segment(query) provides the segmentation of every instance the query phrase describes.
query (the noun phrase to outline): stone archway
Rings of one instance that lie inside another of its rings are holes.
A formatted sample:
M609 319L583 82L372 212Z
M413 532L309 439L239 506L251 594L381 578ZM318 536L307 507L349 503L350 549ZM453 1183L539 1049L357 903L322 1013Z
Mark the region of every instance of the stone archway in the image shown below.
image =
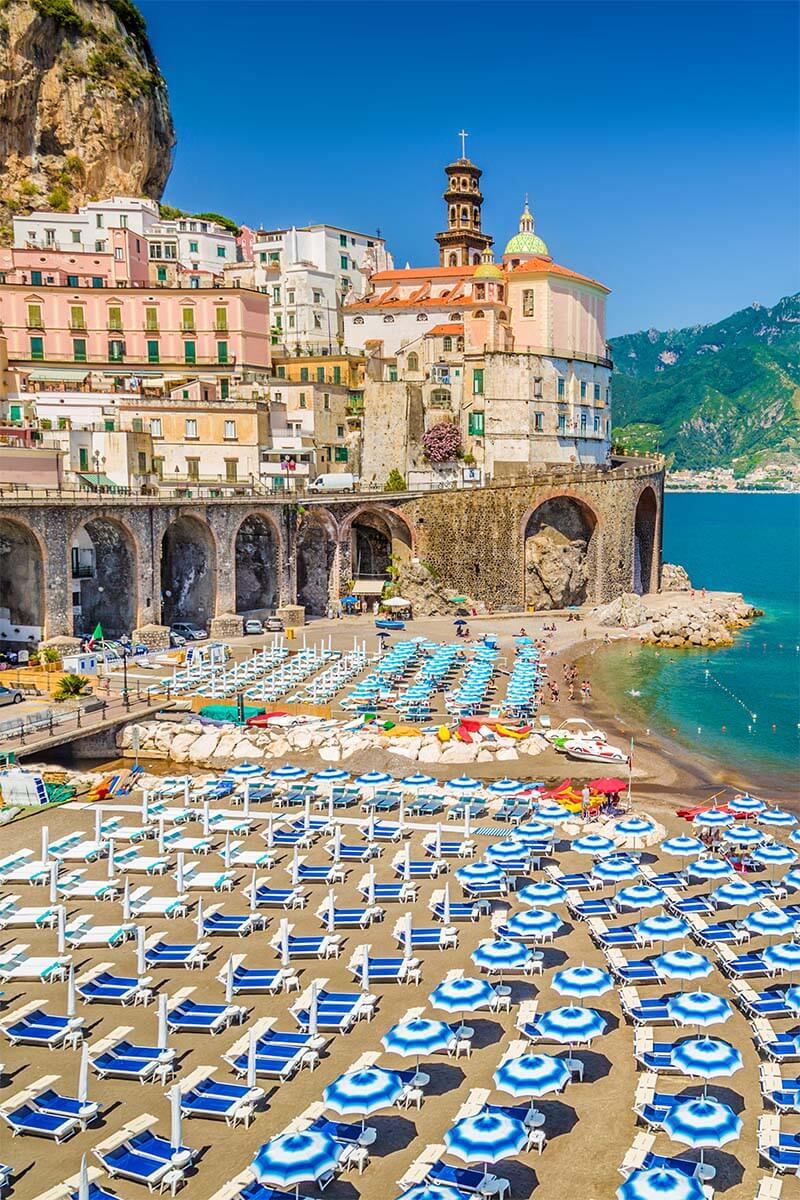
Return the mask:
M525 603L540 609L554 609L583 604L595 598L598 568L598 517L587 504L570 495L558 495L543 501L528 517L523 530L524 551Z
M35 645L41 640L45 618L44 587L44 556L38 538L28 527L20 522L3 517L0 521L0 642L10 645Z
M180 515L169 524L162 538L161 563L162 621L168 625L178 621L192 621L206 628L214 615L216 555L213 535L207 524L199 518L191 515Z
M357 510L348 523L351 552L351 569L354 580L387 578L390 567L400 565L412 556L413 542L411 529L405 520L394 510L376 506L375 508L367 507Z
M298 530L296 544L297 603L305 607L307 616L324 616L330 597L331 577L333 573L336 554L336 537L332 521L325 515L309 510L303 516Z
M130 531L117 520L100 516L86 521L77 529L70 542L70 567L72 590L73 633L77 636L90 635L99 623L107 637L114 638L131 633L136 623L138 584L137 557L134 539Z
M240 613L262 613L266 610L274 611L279 603L279 539L275 527L269 518L256 512L245 518L240 525L236 535L234 552L235 568L235 612Z
M633 590L640 595L657 589L657 578L654 580L654 568L657 564L656 546L657 542L658 504L652 487L646 487L641 493L635 510L633 560Z

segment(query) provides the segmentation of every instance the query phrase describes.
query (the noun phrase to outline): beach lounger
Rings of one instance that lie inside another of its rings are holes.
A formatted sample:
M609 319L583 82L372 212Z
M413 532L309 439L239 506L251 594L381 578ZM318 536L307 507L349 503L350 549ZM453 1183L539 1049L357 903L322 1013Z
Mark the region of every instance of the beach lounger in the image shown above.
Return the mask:
M141 1084L152 1078L158 1066L172 1062L176 1054L176 1050L162 1050L157 1047L140 1046L123 1039L107 1050L104 1050L91 1060L92 1066L100 1078L137 1079Z
M765 1100L771 1104L779 1113L800 1113L800 1076L784 1079L779 1068L775 1063L767 1062L760 1065L759 1075L762 1094Z
M768 1020L758 1016L752 1023L754 1041L758 1050L772 1061L777 1063L788 1062L800 1062L800 1029L779 1032L773 1029Z
M727 943L741 944L749 940L750 934L748 930L740 926L736 921L732 920L713 923L705 923L692 913L685 917L691 927L691 936L700 946L707 947Z
M334 907L332 921L334 928L356 928L367 929L373 922L382 920L385 915L385 910L378 906L368 907L342 908ZM326 900L317 911L316 915L324 922L328 922L329 912L329 906Z
M299 936L290 934L287 940L289 958L305 959L314 958L322 960L339 956L342 943L340 935L332 934ZM280 952L281 938L278 933L270 943L275 950Z
M78 1121L82 1132L100 1115L102 1107L98 1102L85 1102L73 1097L62 1096L53 1089L49 1088L34 1097L30 1102L36 1109L49 1115Z
M599 890L603 885L602 880L585 872L562 873L559 868L551 865L545 868L545 873L550 881L556 884L566 891L573 890L577 891L590 890Z
M0 981L5 983L16 981L50 983L58 981L62 981L66 978L71 961L71 957L47 956L30 956L22 955L0 966Z
M772 1114L766 1114L759 1119L757 1136L759 1161L765 1163L777 1174L782 1175L787 1173L800 1174L800 1140L796 1134L784 1132L780 1129L780 1118Z
M610 899L604 898L597 898L583 899L577 890L572 889L566 893L566 902L568 910L575 918L586 920L590 918L604 918L614 915L615 911Z
M167 1018L168 1027L172 1030L183 1033L208 1033L215 1035L234 1023L240 1023L247 1016L247 1010L241 1006L231 1005L213 1005L197 1003L187 999L169 1012Z
M416 949L436 949L443 950L458 947L458 934L456 930L441 926L411 928L411 948ZM401 947L405 944L405 932L401 922L394 929L393 935Z
M368 957L368 978L372 981L386 983L414 983L419 984L421 963L416 959L381 957ZM347 968L352 972L356 980L360 981L364 971L364 961L363 956L357 952L358 956L353 958Z
M640 943L635 927L631 925L612 927L608 927L602 919L592 917L587 920L587 926L589 934L595 944L604 949L611 947L638 947Z
M40 1008L36 1008L5 1027L3 1031L12 1046L20 1044L44 1046L51 1050L61 1045L70 1037L79 1037L78 1032L84 1024L84 1019L79 1017L69 1018L65 1016L50 1014Z
M95 976L86 978L84 982L78 980L76 989L77 993L85 1003L111 1003L124 1005L149 999L151 978L147 977L140 978L114 975L107 971L103 971Z
M306 895L302 888L282 889L276 889L266 885L257 884L255 904L260 907L268 907L288 909L295 908L303 908L306 901ZM244 891L249 898L249 888Z
M265 1096L262 1088L250 1088L243 1085L218 1082L209 1076L182 1092L181 1101L181 1113L187 1117L197 1117L215 1120L223 1120L230 1126L234 1125L244 1110L254 1108Z
M634 1025L672 1024L666 998L640 998L635 987L623 986L620 990L620 1002L623 1013Z
M772 988L757 993L750 985L734 978L731 985L735 1001L748 1018L762 1017L770 1019L781 1018L789 1018L795 1016L797 1011L787 1003L785 988Z
M374 893L376 902L389 903L415 903L417 892L415 884L402 882L382 883L375 882ZM362 896L367 897L369 889L369 881L365 878L358 884L358 889Z
M133 1151L124 1144L104 1153L95 1151L96 1156L112 1179L118 1177L129 1179L146 1185L151 1192L171 1170L175 1169L170 1162Z
M132 923L125 923L117 925L93 926L90 918L86 920L80 919L66 928L65 933L66 942L71 949L81 948L116 947L136 936L136 925Z
M0 1117L9 1127L13 1136L27 1135L43 1137L61 1143L80 1130L80 1123L77 1119L54 1115L40 1111L28 1102L9 1112L0 1110Z
M248 968L238 965L234 967L233 978L233 994L269 994L274 995L283 990L289 990L290 981L297 981L297 976L294 971L285 969ZM225 982L225 972L219 976L220 981Z
M672 1058L675 1043L669 1042L654 1042L652 1030L648 1028L637 1028L634 1032L634 1059L641 1068L654 1073L671 1073L676 1071Z
M172 944L159 940L145 949L145 961L148 966L161 968L180 967L188 969L202 969L205 965L210 944L206 942L179 944Z
M736 955L726 945L719 945L717 949L718 961L722 971L733 979L739 980L763 976L769 973L769 969L759 953L750 953L742 955Z
M622 984L641 985L661 982L661 977L652 962L649 958L631 961L627 960L619 949L611 947L605 952L609 969L617 980Z
M26 928L54 928L57 922L57 906L29 906L17 907L15 903L18 897L10 898L13 902L0 913L0 930Z
M264 929L265 918L257 914L228 914L210 911L203 916L203 936L231 936L246 937L257 929Z

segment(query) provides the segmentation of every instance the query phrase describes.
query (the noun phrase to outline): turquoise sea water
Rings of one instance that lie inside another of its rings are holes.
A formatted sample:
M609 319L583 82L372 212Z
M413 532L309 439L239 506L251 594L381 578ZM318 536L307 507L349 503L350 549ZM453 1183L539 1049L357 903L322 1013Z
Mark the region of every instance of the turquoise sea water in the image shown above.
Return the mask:
M670 494L665 498L664 560L685 566L694 585L712 590L741 591L750 602L765 610L765 616L737 635L734 647L715 650L669 651L619 644L598 655L597 681L654 729L671 734L720 761L761 777L800 777L800 496L784 494Z

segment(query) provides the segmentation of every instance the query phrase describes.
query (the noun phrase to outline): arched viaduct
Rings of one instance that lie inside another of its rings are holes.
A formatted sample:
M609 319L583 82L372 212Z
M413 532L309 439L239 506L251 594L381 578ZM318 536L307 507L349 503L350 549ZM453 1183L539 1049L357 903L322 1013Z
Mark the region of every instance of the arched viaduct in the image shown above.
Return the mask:
M42 627L45 639L90 632L98 622L110 637L146 625L192 620L204 623L222 615L268 612L287 604L304 604L308 615L320 615L357 580L385 578L388 565L415 557L450 586L498 609L605 601L624 591L655 591L660 579L663 473L660 464L639 462L605 470L544 471L522 482L477 489L395 495L365 494L286 501L247 496L198 500L190 498L65 496L58 499L4 499L0 504L0 608L15 627Z

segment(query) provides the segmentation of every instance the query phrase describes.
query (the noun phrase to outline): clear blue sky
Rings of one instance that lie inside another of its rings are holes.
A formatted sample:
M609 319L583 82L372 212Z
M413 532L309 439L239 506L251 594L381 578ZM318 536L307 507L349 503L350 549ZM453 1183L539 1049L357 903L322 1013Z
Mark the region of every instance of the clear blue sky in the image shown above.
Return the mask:
M609 334L714 321L756 300L769 304L798 287L798 9L793 3L576 3L403 3L203 2L199 0L141 0L153 44L169 89L179 145L164 200L193 211L218 211L256 227L325 222L384 233L398 265L436 262L433 234L444 224L442 165L458 155L457 130L469 131L468 154L484 169L484 227L494 236L497 255L516 226L523 196L528 190L537 226L556 260L610 285Z

